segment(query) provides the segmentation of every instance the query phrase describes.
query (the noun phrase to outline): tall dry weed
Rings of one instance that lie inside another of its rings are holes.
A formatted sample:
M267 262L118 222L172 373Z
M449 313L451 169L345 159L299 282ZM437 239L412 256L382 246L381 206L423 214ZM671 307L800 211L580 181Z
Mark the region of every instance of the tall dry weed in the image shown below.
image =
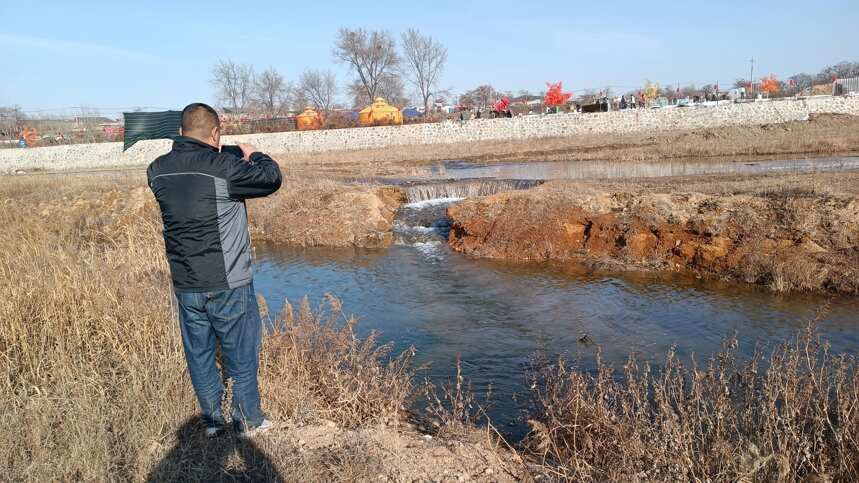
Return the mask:
M671 350L659 370L631 356L620 375L599 360L594 374L570 367L563 361L537 368L534 373L534 399L536 404L527 446L549 471L566 480L592 481L855 481L859 476L859 375L854 357L832 355L826 342L818 339L813 325L773 350L768 360L760 351L744 363L738 361L736 339L727 338L721 350L702 366L685 367Z
M391 357L392 344L378 344L375 331L365 338L358 338L354 331L357 319L343 315L340 300L329 294L316 310L311 310L307 298L302 299L297 310L287 300L281 313L274 319L267 317L266 323L273 329L264 342L260 378L265 382L262 388L262 396L271 405L283 409L282 416L300 420L307 417L331 419L346 427L354 427L370 423L392 424L398 422L412 390L412 360L415 348L407 349L395 357Z

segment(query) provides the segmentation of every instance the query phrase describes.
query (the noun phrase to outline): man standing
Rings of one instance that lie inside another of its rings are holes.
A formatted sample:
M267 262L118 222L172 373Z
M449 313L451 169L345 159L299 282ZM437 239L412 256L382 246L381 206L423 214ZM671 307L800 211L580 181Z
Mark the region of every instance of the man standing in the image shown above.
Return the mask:
M260 316L252 282L250 243L244 199L267 196L278 190L282 182L281 172L276 162L250 145L239 144L243 158L220 151L220 123L217 113L207 104L192 103L182 111L181 135L175 138L172 150L151 163L147 171L148 183L160 206L164 228L165 247L179 309L181 334L188 368L207 428L206 435L211 438L223 433L225 423L221 408L224 385L215 363L216 343L221 344L225 375L233 379L232 400L232 420L239 433L246 436L271 428L261 409L257 376L262 332Z

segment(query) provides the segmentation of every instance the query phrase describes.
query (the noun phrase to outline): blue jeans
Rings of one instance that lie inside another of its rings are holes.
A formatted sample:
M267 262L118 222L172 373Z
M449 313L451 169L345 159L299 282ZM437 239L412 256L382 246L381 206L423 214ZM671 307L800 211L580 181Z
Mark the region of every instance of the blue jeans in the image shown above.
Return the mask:
M232 419L238 430L256 427L262 423L264 415L261 409L257 375L261 342L261 320L253 286L252 282L245 286L218 292L192 293L176 293L179 307L181 333L189 372L207 427L221 427L225 424L221 406L224 384L215 364L216 343L220 343L225 377L233 378L232 399Z

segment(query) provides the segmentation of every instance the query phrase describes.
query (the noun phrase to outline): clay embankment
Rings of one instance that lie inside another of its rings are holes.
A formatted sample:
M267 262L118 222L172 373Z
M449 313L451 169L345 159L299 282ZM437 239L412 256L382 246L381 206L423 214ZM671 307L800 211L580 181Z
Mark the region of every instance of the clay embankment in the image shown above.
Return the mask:
M449 242L453 249L474 256L524 261L577 260L597 265L692 271L728 279L768 285L775 290L817 290L848 293L859 293L859 196L855 193L822 192L780 183L776 190L766 190L767 181L759 181L753 191L743 192L742 186L749 186L749 179L725 184L712 181L700 191L684 190L682 180L672 189L650 189L646 186L606 189L597 183L553 182L528 191L505 193L481 199L468 200L451 207L448 212L454 223ZM859 174L835 175L856 187ZM806 177L801 185L814 179L825 184L826 180L819 177Z
M392 242L392 224L399 207L405 200L405 194L399 188L348 184L329 181L316 181L293 179L285 181L286 186L271 197L255 200L249 203L251 230L254 239L299 246L359 247L377 248L389 246Z

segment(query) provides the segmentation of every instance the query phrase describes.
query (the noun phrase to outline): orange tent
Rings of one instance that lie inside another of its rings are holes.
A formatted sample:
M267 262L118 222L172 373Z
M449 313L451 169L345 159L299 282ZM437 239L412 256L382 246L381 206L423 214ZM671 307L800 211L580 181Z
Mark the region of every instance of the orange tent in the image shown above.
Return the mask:
M296 126L299 131L312 130L316 130L321 129L323 122L322 115L308 105L303 112L296 116Z
M382 98L378 96L373 103L359 112L358 119L361 126L398 125L403 124L403 116L400 110L390 105Z

